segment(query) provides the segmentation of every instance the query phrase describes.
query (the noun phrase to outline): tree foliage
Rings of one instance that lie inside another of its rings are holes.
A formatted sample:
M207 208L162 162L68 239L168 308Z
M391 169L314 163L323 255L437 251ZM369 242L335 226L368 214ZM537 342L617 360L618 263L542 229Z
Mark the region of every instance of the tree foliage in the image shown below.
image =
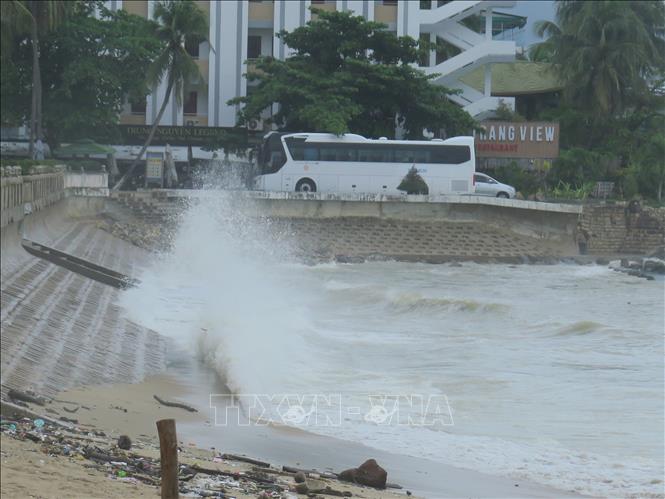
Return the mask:
M41 38L60 24L76 6L76 2L67 2L55 0L5 0L2 4L2 59L3 64L11 54L13 38L26 34L30 43L32 54L31 107L30 118L30 153L33 154L34 140L43 138L42 127L43 122L42 111L42 100L41 53Z
M155 89L165 76L167 83L167 88L159 111L155 119L145 143L130 167L112 189L119 189L132 174L151 142L162 118L171 95L175 92L176 103L181 104L184 82L201 76L197 65L185 47L191 44L198 44L207 39L208 31L208 21L204 12L191 0L169 0L157 3L154 9L154 16L158 23L156 34L160 44L160 51L157 57L148 68L147 75L147 82Z
M284 61L268 57L259 58L248 73L248 81L259 83L248 96L235 98L229 103L245 105L240 114L240 123L259 117L263 111L277 103L278 109L270 120L284 130L341 133L350 132L359 133L369 137L394 136L396 120L400 120L408 138L422 138L423 129L438 131L443 128L448 135L469 133L474 128L474 122L470 115L449 101L450 89L430 83L433 76L427 76L413 66L427 47L408 37L398 37L387 31L384 24L369 21L347 12L327 12L312 10L318 14L317 19L291 32L282 31L278 36L294 53Z
M562 0L557 3L557 22L542 22L537 25L537 34L549 38L529 50L531 59L551 61L563 85L563 100L559 108L546 111L539 118L560 121L562 154L548 175L550 183L561 181L579 186L590 181L613 180L626 197L635 194L662 199L665 179L665 154L663 148L665 125L663 84L665 77L665 3L653 1L603 1L585 2Z
M538 34L550 36L545 42L534 47L531 52L532 56L541 59L549 59L558 66L558 72L565 89L564 96L571 105L603 117L617 114L643 104L643 99L649 92L649 83L664 73L665 61L665 3L653 1L620 1L602 0L590 2L563 0L557 4L557 23L545 22L537 26Z
M46 129L46 138L53 149L62 141L87 137L100 140L115 138L117 121L126 96L136 100L144 99L149 90L143 77L146 68L157 55L159 46L154 36L155 24L140 17L128 14L124 11L111 12L98 2L77 2L66 20L42 39L41 71L43 86L43 118ZM19 124L27 122L30 111L30 97L32 72L31 49L20 35L14 39L11 56L2 66L2 123ZM99 9L99 18L93 15L93 8Z

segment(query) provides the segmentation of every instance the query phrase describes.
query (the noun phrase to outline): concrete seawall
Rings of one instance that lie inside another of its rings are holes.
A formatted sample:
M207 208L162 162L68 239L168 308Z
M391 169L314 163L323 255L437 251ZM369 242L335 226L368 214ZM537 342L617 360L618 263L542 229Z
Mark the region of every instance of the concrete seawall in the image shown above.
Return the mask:
M23 235L45 244L135 277L148 256L146 252L99 229L97 216L105 209L105 199L68 198L55 203L47 209L25 216L20 224L12 223L2 228L1 353L2 395L10 388L22 390L31 389L46 396L54 396L58 391L74 386L112 382L136 382L150 374L160 372L165 366L165 341L158 334L125 319L116 303L119 290L90 280L48 262L32 257L19 246Z
M249 216L259 219L270 219L273 230L281 235L288 234L288 239L301 253L328 256L342 255L354 257L381 256L403 260L445 261L474 259L478 260L521 261L526 257L541 258L575 255L578 251L574 241L574 231L583 208L577 206L464 196L429 197L425 196L348 196L321 194L233 192L224 194L232 204ZM212 191L142 191L127 193L118 193L113 196L153 223L161 217L167 219L183 207L183 201L198 202L208 197L223 195Z

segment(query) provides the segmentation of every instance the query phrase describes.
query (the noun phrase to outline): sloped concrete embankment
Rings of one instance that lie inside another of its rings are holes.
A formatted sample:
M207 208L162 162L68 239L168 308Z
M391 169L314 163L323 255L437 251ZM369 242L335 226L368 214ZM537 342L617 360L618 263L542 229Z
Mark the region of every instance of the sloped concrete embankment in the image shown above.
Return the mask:
M33 257L20 247L21 235L134 277L147 257L146 252L98 228L99 215L105 208L106 199L67 198L42 211L26 216L21 223L11 223L2 228L1 303L1 383L3 397L8 389L31 390L50 397L58 391L75 386L108 382L135 382L165 367L165 341L158 334L125 319L116 303L119 290L90 280L50 263Z

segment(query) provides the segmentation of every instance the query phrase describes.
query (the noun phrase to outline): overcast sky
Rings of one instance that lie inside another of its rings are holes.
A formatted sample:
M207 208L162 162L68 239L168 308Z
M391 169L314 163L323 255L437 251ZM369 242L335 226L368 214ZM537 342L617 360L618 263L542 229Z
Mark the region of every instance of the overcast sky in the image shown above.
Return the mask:
M518 46L527 47L533 43L541 41L534 32L534 26L537 21L544 20L555 20L556 8L554 1L541 0L535 1L517 1L515 6L511 8L498 8L498 12L504 12L527 17L527 23L523 29L515 31L512 38L510 33L506 33L505 39L514 39Z

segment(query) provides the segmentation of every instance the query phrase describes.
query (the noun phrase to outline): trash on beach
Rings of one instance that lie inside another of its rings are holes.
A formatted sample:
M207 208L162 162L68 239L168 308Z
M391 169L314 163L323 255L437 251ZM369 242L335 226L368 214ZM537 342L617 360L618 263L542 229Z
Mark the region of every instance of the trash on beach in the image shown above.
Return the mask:
M44 426L44 420L40 419L35 419L33 422L34 426L38 428L40 428Z

